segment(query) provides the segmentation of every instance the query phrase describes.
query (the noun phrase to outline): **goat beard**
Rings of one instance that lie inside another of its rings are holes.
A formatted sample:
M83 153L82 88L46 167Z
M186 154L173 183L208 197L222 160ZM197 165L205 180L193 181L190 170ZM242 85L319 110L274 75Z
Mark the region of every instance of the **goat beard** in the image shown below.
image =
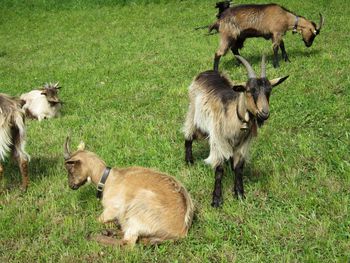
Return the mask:
M91 177L89 176L87 179L86 185L87 183L87 185L91 184Z
M259 118L257 118L257 123L259 128L263 125L265 121Z

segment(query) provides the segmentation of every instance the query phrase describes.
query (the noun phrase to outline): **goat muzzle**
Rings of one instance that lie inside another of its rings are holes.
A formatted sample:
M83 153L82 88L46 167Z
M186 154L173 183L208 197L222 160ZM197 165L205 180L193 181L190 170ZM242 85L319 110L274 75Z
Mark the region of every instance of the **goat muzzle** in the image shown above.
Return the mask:
M260 110L257 114L257 117L262 120L264 121L268 119L270 114L269 112L265 112L263 109L261 112Z

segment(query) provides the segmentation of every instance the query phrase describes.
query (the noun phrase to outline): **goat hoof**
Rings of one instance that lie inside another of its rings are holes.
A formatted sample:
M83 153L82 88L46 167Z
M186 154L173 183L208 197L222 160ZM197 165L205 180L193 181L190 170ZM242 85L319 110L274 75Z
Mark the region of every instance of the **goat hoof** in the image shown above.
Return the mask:
M244 200L246 198L244 194L244 192L239 191L235 191L234 195L235 195L236 198L240 200Z
M27 193L28 185L21 185L20 188L21 191L25 193L26 191Z
M242 189L235 189L234 187L233 191L233 195L238 199L243 200L245 199L244 190Z
M279 63L273 63L273 67L276 68L280 67L279 66Z
M211 204L212 207L217 208L221 206L223 202L222 198L213 198L213 200Z
M185 162L189 165L193 165L194 163L193 157L187 157L186 155Z
M113 230L109 229L104 229L106 230L102 230L101 234L104 236L113 236L114 234Z

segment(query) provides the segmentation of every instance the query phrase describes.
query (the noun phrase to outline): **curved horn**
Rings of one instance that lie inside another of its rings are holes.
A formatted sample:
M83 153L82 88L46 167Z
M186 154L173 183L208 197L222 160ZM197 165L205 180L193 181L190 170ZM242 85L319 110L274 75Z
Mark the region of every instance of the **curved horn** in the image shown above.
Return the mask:
M262 56L261 69L261 78L266 78L266 62L265 55Z
M324 18L321 13L319 13L320 17L320 21L319 24L316 29L318 32L320 31L324 23Z
M70 158L71 154L69 147L69 140L70 140L69 136L67 136L64 144L64 159L67 160Z
M256 78L256 75L252 67L247 60L246 60L242 57L238 55L235 55L236 58L239 59L246 68L248 73L248 78Z

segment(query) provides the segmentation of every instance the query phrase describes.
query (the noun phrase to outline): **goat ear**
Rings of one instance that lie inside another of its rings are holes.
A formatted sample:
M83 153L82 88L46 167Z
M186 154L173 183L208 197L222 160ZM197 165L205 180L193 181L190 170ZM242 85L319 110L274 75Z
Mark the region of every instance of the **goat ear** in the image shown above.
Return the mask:
M274 87L280 84L286 80L289 76L288 74L287 76L283 77L270 80L270 83L272 87Z
M65 160L65 164L76 165L76 164L80 164L81 160L80 162L80 159L70 159L66 161Z
M233 84L232 89L237 92L242 92L246 91L246 87L245 83L239 83L234 85Z
M21 108L25 105L26 101L22 99L19 99L19 101Z
M79 145L78 146L77 150L81 150L81 151L85 150L85 143L81 141Z

